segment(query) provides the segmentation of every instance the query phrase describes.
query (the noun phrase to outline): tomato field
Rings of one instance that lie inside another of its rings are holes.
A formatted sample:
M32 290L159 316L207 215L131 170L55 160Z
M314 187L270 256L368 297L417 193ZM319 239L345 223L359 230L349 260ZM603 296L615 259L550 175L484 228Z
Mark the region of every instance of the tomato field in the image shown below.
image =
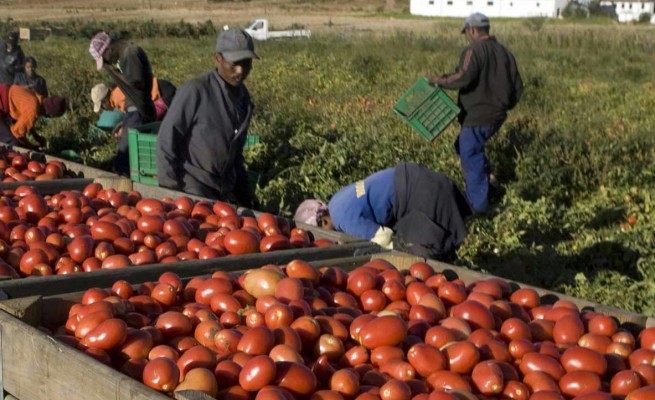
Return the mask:
M458 253L457 264L632 311L655 316L655 177L654 94L655 30L649 27L575 23L560 21L537 24L526 21L494 22L492 33L515 53L526 87L524 97L487 149L500 185L492 194L493 212L470 221L470 234ZM431 32L396 31L383 33L316 34L309 40L256 43L261 60L256 62L247 83L257 108L251 129L262 141L247 151L248 166L257 176L257 194L264 210L290 216L299 202L308 196L326 199L343 185L401 161L417 161L443 172L463 185L459 162L452 146L459 127L455 123L431 144L410 129L392 112L392 105L419 76L452 71L466 40L459 34L460 20L435 19ZM130 36L148 52L156 76L178 84L211 68L214 37L212 25L139 23L98 26L70 23L69 35L22 43L26 55L34 55L52 93L69 97L72 109L65 118L44 122L41 130L48 138L47 153L56 154L66 149L76 150L87 164L108 168L116 144L115 139L91 134L88 126L95 121L89 94L92 86L109 78L98 71L87 52L89 36L100 27Z

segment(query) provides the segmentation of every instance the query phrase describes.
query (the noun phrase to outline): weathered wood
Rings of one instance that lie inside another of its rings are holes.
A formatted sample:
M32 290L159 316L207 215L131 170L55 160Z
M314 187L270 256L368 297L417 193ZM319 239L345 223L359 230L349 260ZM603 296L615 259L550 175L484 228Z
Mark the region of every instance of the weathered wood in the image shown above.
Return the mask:
M128 193L133 190L133 182L128 178L123 177L115 175L102 175L95 177L95 182L101 184L104 189L113 189L117 191L124 191Z
M36 295L51 295L85 290L91 287L109 287L117 280L124 279L134 284L157 279L162 272L171 271L184 278L199 275L209 274L217 270L233 271L258 267L269 263L278 264L284 264L298 258L308 261L353 256L358 251L377 252L380 248L368 242L362 242L321 248L296 249L225 257L207 260L192 260L166 264L158 264L138 266L111 270L104 270L67 275L56 275L23 279L17 279L0 282L0 290L4 291L10 299Z
M2 338L3 385L6 391L21 400L40 400L44 399L59 400L165 400L169 398L152 390L135 380L119 372L60 342L38 330L12 317L4 312L0 312L0 327Z
M191 390L184 390L182 391L178 391L174 393L174 398L178 400L214 400L215 398L203 392Z
M0 183L0 189L5 190L13 190L20 186L30 186L38 189L40 194L54 194L66 190L81 190L89 184L93 182L93 179L85 178L74 178L72 179L63 179L40 181L5 182Z
M42 320L42 296L28 296L30 297L0 301L0 309L17 318L33 326L39 324Z

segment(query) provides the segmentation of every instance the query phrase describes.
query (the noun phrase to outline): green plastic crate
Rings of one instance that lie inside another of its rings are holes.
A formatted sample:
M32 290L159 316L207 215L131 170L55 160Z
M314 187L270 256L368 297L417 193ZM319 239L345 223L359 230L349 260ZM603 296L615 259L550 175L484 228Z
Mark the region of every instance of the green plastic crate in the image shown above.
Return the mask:
M408 124L420 133L427 140L432 141L441 134L456 117L460 111L458 107L446 93L441 88L437 87L431 86L427 78L423 77L417 80L403 95L394 106L394 111Z
M139 127L130 129L128 138L129 152L130 175L131 181L154 185L158 185L158 181L156 177L157 172L156 157L156 145L157 133L161 122L156 122ZM244 148L260 143L260 136L248 134Z
M157 173L156 154L156 145L157 133L161 122L156 122L135 128L130 128L128 134L130 177L132 181L137 182L154 185L158 185L158 181L155 177Z

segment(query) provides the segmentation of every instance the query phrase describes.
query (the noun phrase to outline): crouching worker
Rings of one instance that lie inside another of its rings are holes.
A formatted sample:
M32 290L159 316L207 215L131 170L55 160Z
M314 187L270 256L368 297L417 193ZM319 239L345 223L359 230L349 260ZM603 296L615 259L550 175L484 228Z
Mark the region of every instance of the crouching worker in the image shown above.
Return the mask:
M58 117L64 114L67 108L67 102L65 97L55 96L42 98L28 88L16 85L4 84L0 84L0 142L27 147L33 147L27 139L27 134L31 133L32 137L38 142L40 146L45 146L46 142L44 138L37 133L34 127L39 116Z
M400 163L394 167L377 172L364 179L343 188L334 195L327 206L318 200L305 200L299 207L294 217L296 221L339 231L374 242L387 249L396 248L422 257L444 260L454 257L455 252L468 234L464 219L473 213L464 195L454 182L444 175L417 163Z

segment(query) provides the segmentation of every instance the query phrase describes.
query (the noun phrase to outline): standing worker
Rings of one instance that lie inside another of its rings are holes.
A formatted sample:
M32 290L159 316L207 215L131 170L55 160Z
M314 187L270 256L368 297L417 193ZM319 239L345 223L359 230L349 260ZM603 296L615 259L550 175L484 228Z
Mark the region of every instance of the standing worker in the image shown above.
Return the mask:
M16 85L0 84L0 142L15 145L21 145L25 147L33 147L27 140L27 134L31 133L34 138L41 146L45 146L45 139L38 134L34 128L36 122L39 116L58 117L64 114L67 108L67 102L65 97L55 96L42 98L28 88Z
M0 84L13 84L15 79L15 75L22 72L24 67L25 57L23 51L18 43L19 37L18 32L11 32L6 36L5 41L0 42Z
M166 187L205 197L228 200L233 196L239 204L250 207L254 199L253 191L249 183L242 154L254 108L250 95L244 83L252 68L252 58L259 58L254 51L253 39L244 30L233 28L222 32L218 35L214 60L217 68L183 84L178 90L159 130L157 142L157 172L160 186Z
M458 103L461 110L458 119L461 125L461 131L455 143L455 149L460 158L466 184L466 192L475 212L485 212L488 206L489 185L491 173L490 165L484 151L484 145L501 127L507 116L507 111L515 107L522 95L523 83L514 57L510 51L489 34L490 28L489 18L480 13L475 13L467 17L460 33L465 34L469 44L462 53L455 73L430 78L430 82L446 89L459 90Z
M346 233L356 237L372 241L387 249L400 246L418 256L443 260L451 259L468 233L464 220L473 213L464 195L453 181L446 176L419 164L402 162L393 167L375 173L362 180L341 189L331 199L327 206L318 200L305 200L298 208L294 217L296 221ZM396 240L392 242L392 237L395 233Z
M113 40L106 32L100 32L94 36L90 43L89 52L96 61L97 70L105 69L126 97L125 104L125 114L122 120L122 127L119 132L120 138L119 146L114 163L114 168L117 173L124 175L129 175L128 130L156 120L155 107L151 98L153 75L150 63L144 50L140 47L122 40ZM118 69L113 65L118 63Z

